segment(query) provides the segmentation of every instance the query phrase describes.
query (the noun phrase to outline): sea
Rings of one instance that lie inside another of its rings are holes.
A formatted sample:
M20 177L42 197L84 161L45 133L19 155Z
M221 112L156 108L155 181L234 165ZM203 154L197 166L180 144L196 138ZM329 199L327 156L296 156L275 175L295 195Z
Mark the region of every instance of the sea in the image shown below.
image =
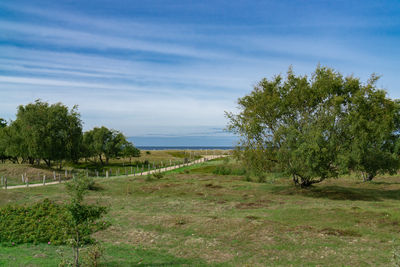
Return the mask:
M235 148L232 146L137 146L138 149L143 150L231 150Z

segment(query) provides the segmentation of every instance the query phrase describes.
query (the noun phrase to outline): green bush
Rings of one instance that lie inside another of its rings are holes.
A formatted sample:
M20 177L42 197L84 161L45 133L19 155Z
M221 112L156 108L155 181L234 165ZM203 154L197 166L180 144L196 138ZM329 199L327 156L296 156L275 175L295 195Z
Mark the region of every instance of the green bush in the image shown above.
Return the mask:
M159 172L155 172L154 174L153 172L153 177L154 177L158 179L160 179L164 177L164 173Z
M67 244L71 238L71 216L65 205L61 205L47 199L30 206L7 206L0 209L0 243L7 246L24 243L32 243L36 244L41 243L47 243L53 245ZM101 230L108 226L108 223L104 222L97 222L90 226L97 230ZM85 241L90 243L90 239Z
M247 172L245 168L239 168L227 165L222 165L220 166L216 166L215 170L213 172L214 174L221 175L245 175Z
M67 229L70 216L65 207L57 204L47 199L46 199L29 207L19 206L8 206L0 209L0 243L7 245L12 245L22 243L34 243L65 244L69 238Z

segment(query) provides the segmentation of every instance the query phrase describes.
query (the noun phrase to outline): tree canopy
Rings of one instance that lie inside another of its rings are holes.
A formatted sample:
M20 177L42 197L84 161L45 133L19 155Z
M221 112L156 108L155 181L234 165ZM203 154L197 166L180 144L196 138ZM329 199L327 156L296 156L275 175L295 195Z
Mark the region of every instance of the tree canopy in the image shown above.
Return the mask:
M279 168L292 176L294 183L306 187L330 177L336 177L340 174L355 170L364 172L371 180L378 172L397 171L399 164L398 149L399 117L399 103L386 97L386 92L376 87L377 77L373 75L364 85L359 78L351 76L346 77L330 68L319 66L311 76L296 76L290 67L285 80L279 75L270 80L266 79L261 80L250 94L238 100L240 114L226 113L229 120L228 128L242 137L237 149L239 157L255 172L263 172L275 168Z
M82 157L98 157L103 164L103 156L107 164L110 158L126 155L130 157L139 155L132 143L128 142L123 134L115 130L110 130L105 127L95 128L83 134L82 129L82 122L76 106L71 109L61 103L49 104L37 99L34 103L19 106L15 121L12 121L9 125L2 119L0 119L0 156L1 160L10 159L17 162L21 159L32 164L39 163L42 159L49 167L53 162L57 162L61 168L61 165L64 160L76 162Z

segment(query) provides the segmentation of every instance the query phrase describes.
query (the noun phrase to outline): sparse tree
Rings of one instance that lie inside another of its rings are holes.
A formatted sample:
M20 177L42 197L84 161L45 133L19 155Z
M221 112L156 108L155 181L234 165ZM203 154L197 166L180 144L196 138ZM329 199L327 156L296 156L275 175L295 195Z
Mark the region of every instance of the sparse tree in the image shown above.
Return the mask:
M106 213L107 209L104 207L96 205L89 205L84 203L84 195L88 190L90 181L85 176L80 176L73 179L71 182L67 183L67 189L70 196L70 203L66 206L71 215L71 223L70 228L72 240L72 245L74 253L74 266L76 267L80 266L79 257L79 251L82 245L91 242L91 235L97 231L105 228L106 225L96 224L96 221Z

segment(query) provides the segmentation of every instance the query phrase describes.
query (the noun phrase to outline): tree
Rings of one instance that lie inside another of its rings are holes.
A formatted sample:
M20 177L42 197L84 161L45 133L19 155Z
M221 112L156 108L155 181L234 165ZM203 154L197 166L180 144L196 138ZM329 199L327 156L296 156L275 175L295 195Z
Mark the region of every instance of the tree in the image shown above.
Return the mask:
M10 136L11 145L10 153L18 157L27 155L31 164L35 158L38 163L42 159L50 167L52 161L58 161L61 169L63 160L78 160L80 146L82 139L82 125L76 105L70 110L64 105L60 103L49 105L48 103L37 100L25 106L19 106L16 120L10 124Z
M7 123L4 119L0 118L0 159L4 164L4 162L7 158L6 152L7 144L5 141L4 132L5 127L6 129Z
M130 164L131 162L131 158L134 157L140 157L140 153L141 153L139 149L135 147L134 146L131 142L126 142L123 147L123 149L122 153L124 157L129 157Z
M108 224L96 224L96 221L100 218L107 212L106 208L101 206L84 204L84 195L89 189L90 179L83 176L80 176L73 179L71 182L67 183L67 190L70 196L70 202L67 208L71 216L71 224L69 230L73 240L72 245L74 253L74 266L79 267L79 249L84 244L92 242L91 235L96 232L105 228Z
M238 101L240 110L240 114L226 113L229 120L228 129L240 135L241 140L237 149L237 153L247 164L251 168L261 172L278 167L291 176L295 184L306 187L330 177L337 177L341 173L349 172L350 167L359 166L357 157L349 156L353 146L349 138L355 140L361 136L360 127L352 129L361 115L367 118L369 114L359 115L362 111L359 98L368 100L367 90L380 92L381 100L385 99L392 106L395 102L382 96L382 92L374 89L373 79L364 85L358 79L351 76L345 77L329 68L323 67L318 67L310 78L306 76L296 76L290 67L285 80L279 75L270 80L264 79L257 85L251 93ZM381 135L379 151L385 151L385 158L396 158L393 147L386 149L383 144L390 147L388 143L396 143L395 127L389 127L379 128L386 133ZM386 116L388 121L392 121L396 112L387 112L396 108L383 108L379 114ZM389 170L384 164L375 162L378 169ZM367 143L357 142L364 149ZM390 163L393 170L397 168L395 164ZM372 137L366 137L368 141Z
M99 128L96 127L90 131L84 133L84 144L87 157L95 156L99 158L101 164L108 164L110 158L116 157L120 156L123 151L124 147L127 142L125 136L121 133L115 130L110 130L103 126ZM105 160L106 161L102 160L104 155Z

